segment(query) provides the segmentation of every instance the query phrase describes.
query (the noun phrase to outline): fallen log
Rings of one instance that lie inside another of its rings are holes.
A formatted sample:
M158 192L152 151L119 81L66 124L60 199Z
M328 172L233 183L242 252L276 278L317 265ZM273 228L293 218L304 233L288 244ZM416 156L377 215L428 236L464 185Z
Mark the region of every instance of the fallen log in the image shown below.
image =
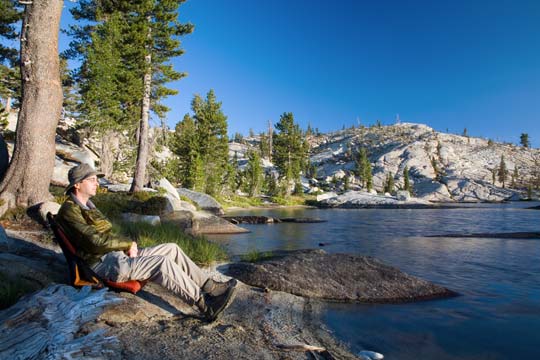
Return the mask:
M40 291L22 298L18 303L0 312L0 359L55 359L90 358L103 358L106 353L110 355L118 349L119 343L115 337L108 337L104 335L104 330L97 330L81 336L76 337L82 326L90 321L95 320L105 306L124 301L106 290L92 291L90 287L85 287L79 290L66 285L52 285Z

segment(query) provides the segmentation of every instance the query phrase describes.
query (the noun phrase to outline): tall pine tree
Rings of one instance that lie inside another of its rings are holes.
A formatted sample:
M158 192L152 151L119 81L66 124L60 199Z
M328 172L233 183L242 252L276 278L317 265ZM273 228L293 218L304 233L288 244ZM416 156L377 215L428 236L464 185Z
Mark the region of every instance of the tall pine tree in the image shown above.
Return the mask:
M291 185L296 184L299 180L301 171L306 168L308 156L308 144L304 139L299 125L294 122L294 118L292 113L285 113L280 117L280 121L275 126L277 131L273 136L273 161L287 190L286 193L290 195Z
M497 173L499 182L503 183L502 184L502 187L505 188L505 182L508 174L508 170L504 159L504 155L501 155L501 158L499 166Z
M214 195L224 191L223 185L226 180L228 159L227 119L221 109L221 103L217 102L214 91L210 90L204 100L200 95L195 96L192 102L193 117L186 115L181 123L177 124L175 133L171 141L173 152L179 157L180 169L179 178L183 186Z
M249 196L253 197L258 195L261 189L263 181L263 170L261 164L261 160L260 156L257 151L249 151L247 155L248 155L248 163L245 170L246 174L248 191Z
M178 7L185 1L167 0L80 0L72 12L75 19L82 21L82 25L73 25L70 30L73 40L67 55L78 57L82 60L78 75L81 82L87 84L87 88L81 87L84 103L92 104L88 97L107 103L103 111L108 112L101 123L107 123L114 119L112 127L119 125L122 131L127 131L135 136L137 147L137 157L131 191L138 191L145 181L149 150L148 131L151 112L162 120L169 109L160 102L165 97L176 94L176 91L165 87L166 83L182 78L185 74L174 70L169 60L184 53L180 46L180 37L191 32L194 27L190 24L183 24L178 21ZM111 91L115 86L121 88L105 99L106 93ZM102 135L110 133L110 129L101 129ZM92 107L88 105L82 115L86 115L85 111ZM102 53L101 60L95 57ZM90 93L85 99L85 93Z

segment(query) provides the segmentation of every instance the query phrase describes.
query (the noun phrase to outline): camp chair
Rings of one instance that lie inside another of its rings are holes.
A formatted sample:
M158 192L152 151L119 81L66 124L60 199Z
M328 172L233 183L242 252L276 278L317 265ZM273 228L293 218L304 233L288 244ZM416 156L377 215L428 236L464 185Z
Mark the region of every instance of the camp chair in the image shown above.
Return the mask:
M96 288L103 288L104 285L116 291L125 291L135 294L145 285L146 281L131 280L124 282L115 282L104 279L95 273L85 261L76 254L75 248L70 240L69 240L61 226L56 222L52 213L47 213L47 219L54 234L56 241L61 248L69 268L69 284L74 287L89 286Z

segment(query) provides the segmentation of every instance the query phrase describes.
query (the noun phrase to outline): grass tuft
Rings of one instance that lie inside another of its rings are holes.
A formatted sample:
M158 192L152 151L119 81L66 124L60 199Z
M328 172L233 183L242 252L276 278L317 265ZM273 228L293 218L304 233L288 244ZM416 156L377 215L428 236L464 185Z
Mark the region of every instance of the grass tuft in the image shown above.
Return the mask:
M245 262L255 263L258 262L266 260L271 258L275 255L270 251L261 252L256 250L253 250L249 252L240 256L240 259Z
M203 236L194 237L185 233L180 230L177 225L170 223L163 223L158 226L154 226L147 223L139 222L133 223L117 222L115 225L119 232L129 237L137 240L140 247L147 247L165 243L177 243L182 249L195 263L206 266L218 261L223 261L227 259L226 251L217 244L209 241Z
M226 209L232 207L240 207L244 208L256 206L260 206L263 204L261 197L253 197L234 195L218 197L215 199Z

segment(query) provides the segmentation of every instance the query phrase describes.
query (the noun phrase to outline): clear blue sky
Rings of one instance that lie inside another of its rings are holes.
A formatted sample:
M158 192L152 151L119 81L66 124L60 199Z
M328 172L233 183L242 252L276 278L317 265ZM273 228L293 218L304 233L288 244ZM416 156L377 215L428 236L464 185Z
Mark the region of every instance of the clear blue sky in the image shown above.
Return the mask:
M529 133L534 147L540 147L540 0L375 1L353 0L320 1L316 0L190 0L180 7L181 21L195 24L195 32L183 39L184 55L174 61L176 70L188 72L189 76L171 85L181 93L165 101L172 109L167 123L172 127L189 111L193 93L204 95L213 87L229 122L229 134L236 132L247 134L251 127L255 132L266 130L268 119L275 123L283 112L292 112L302 127L311 126L325 132L356 124L359 117L361 124L373 124L378 118L385 124L393 124L397 113L402 121L424 123L440 131L461 133L465 127L471 135L518 143L521 132Z

